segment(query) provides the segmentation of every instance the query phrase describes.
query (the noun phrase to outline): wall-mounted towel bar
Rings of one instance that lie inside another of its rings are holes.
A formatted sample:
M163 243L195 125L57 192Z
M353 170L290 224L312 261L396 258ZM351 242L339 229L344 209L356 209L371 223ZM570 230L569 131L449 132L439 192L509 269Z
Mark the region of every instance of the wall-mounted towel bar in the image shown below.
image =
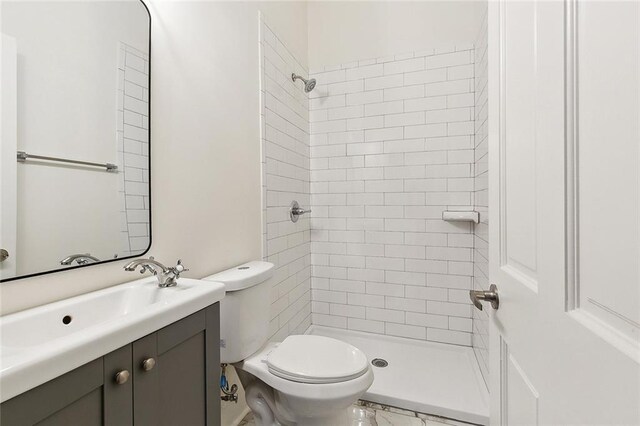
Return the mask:
M104 168L109 172L115 172L118 170L118 166L114 164L110 163L99 163L76 160L53 157L29 154L23 151L17 151L17 161L24 162L28 159L34 159L50 161L57 162L74 164L99 167Z

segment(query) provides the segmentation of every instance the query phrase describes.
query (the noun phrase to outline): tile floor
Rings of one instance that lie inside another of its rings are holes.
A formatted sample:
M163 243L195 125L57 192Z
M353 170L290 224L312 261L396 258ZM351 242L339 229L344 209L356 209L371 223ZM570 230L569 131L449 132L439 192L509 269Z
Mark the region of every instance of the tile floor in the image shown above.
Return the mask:
M353 413L351 426L440 426L444 425L455 426L469 426L469 424L460 422L453 420L405 410L364 401L359 401L351 407ZM250 412L245 417L237 426L255 426L254 415Z

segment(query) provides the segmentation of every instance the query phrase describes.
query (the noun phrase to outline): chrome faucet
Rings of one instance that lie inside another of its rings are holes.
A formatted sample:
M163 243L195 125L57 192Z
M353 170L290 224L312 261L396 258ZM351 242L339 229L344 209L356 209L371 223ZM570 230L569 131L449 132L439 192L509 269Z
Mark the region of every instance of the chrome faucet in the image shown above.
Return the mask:
M140 273L142 274L148 271L158 278L158 286L162 288L176 286L179 277L182 272L189 271L182 264L181 260L177 260L177 265L173 267L167 267L157 261L152 256L148 259L137 259L130 262L123 267L127 271L135 271L138 266L141 266Z
M69 256L60 261L60 265L71 265L75 260L78 265L85 265L89 263L101 261L96 257L92 256L88 253L84 254L73 254Z

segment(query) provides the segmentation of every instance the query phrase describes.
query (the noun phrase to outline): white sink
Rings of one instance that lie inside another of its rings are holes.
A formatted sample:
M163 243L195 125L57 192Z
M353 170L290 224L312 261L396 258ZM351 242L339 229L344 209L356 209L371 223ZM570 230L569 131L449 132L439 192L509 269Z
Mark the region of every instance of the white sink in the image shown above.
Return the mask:
M179 278L176 287L159 288L155 276L142 279L5 316L0 318L0 403L52 379L219 301L225 296L224 285L216 282Z

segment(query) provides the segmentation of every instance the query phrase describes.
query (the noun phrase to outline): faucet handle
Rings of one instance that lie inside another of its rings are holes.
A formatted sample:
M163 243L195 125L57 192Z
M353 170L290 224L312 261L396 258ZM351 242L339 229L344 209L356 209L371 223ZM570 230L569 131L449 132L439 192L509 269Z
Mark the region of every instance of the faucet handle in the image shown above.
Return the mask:
M184 266L182 263L181 259L178 259L177 264L175 268L178 273L189 271L189 269L184 267Z

